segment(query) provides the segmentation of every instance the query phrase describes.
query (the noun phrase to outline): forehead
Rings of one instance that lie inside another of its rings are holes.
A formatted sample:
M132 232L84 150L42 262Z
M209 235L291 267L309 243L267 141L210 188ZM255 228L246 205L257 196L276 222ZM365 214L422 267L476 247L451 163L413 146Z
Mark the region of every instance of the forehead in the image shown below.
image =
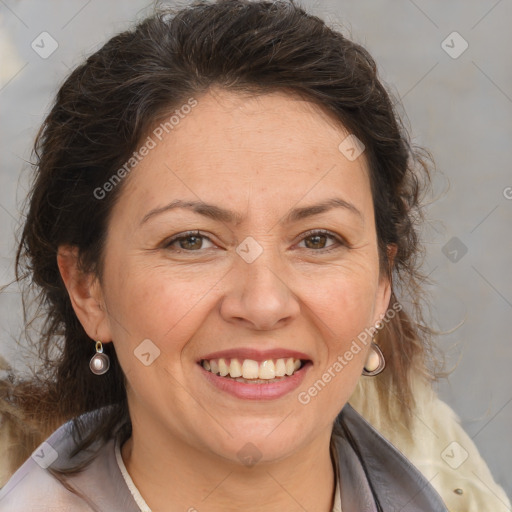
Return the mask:
M365 208L370 192L368 170L364 153L352 162L340 150L340 145L350 133L339 122L316 105L297 96L282 92L256 95L241 94L214 89L196 98L197 104L172 125L164 123L170 116L155 125L149 133L153 147L129 175L123 195L132 196L131 206L142 211L149 204L156 205L175 199L213 200L241 204L243 210L252 196L254 203L267 207L267 200L274 204L296 203L302 199L307 202L323 199L335 189L344 193Z
M254 153L260 153L260 157L271 151L273 155L293 159L297 149L301 149L300 153L326 151L338 155L338 140L349 133L337 119L324 108L295 94L277 91L264 94L239 93L213 88L198 98L196 107L173 128L174 138L169 137L167 141L172 144L172 140L183 149L192 147L200 152L201 148L197 143L198 138L204 145L212 141L215 146L221 141L223 149L241 149ZM190 138L191 130L195 134Z

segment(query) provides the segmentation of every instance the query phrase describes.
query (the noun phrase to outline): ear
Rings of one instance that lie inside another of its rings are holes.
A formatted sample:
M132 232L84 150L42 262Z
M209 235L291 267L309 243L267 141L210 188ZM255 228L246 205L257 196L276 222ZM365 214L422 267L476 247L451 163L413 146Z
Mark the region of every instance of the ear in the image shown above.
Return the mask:
M99 341L103 343L111 341L111 333L101 287L98 278L91 273L85 273L81 271L79 267L78 248L73 246L59 246L57 254L57 262L60 273L69 295L71 303L77 317L87 334L92 340Z
M396 244L388 244L387 249L389 276L385 274L380 277L376 300L375 311L378 315L374 320L373 325L374 325L385 316L386 312L388 309L392 291L392 281L391 277L394 264L394 260L396 256L398 248Z

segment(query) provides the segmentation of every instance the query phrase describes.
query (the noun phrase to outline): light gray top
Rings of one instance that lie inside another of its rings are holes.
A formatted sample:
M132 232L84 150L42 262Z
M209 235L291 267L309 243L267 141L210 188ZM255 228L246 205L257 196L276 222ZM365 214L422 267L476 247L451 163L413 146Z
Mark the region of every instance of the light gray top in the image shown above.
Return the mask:
M71 458L70 454L75 444L72 434L73 424L69 421L53 433L18 470L0 491L0 512L89 512L93 511L116 512L141 512L136 500L137 489L128 485L129 475L122 473L123 464L116 457L116 442L120 443L119 437L113 437L104 444L97 442L89 449ZM337 495L335 506L349 512L396 512L448 512L440 497L420 472L347 403L335 422L332 439L332 448L336 465ZM98 454L82 473L61 477L60 481L49 472L48 468L64 469L94 455ZM89 413L83 416L87 424L92 426L98 415Z

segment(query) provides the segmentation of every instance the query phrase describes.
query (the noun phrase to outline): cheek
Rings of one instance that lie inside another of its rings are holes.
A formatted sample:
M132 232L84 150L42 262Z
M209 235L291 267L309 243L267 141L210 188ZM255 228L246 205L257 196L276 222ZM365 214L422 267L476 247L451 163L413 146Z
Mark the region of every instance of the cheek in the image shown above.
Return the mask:
M368 327L372 324L376 293L378 285L378 278L371 265L345 263L328 273L312 275L303 288L303 296L310 307L324 319L326 327L330 328L331 336L343 340L350 334L357 334L359 330Z
M215 285L220 279L215 271L208 274L194 275L180 268L173 268L165 264L149 266L141 263L127 261L123 264L115 265L118 270L109 274L105 273L105 284L110 322L114 341L120 348L120 360L124 353L132 353L144 340L149 339L167 359L178 360L181 351L193 334L204 315L204 307L212 307L212 300L215 300Z
M298 402L307 406L307 411L317 411L337 413L350 398L360 378L366 359L371 336L365 330L372 326L374 307L375 288L370 281L355 273L346 273L336 279L331 279L324 287L326 293L309 294L310 306L317 317L315 323L321 330L317 353L322 355L311 381L297 393Z
M322 287L309 288L316 291L308 294L308 304L318 318L314 321L321 330L320 335L322 341L318 346L318 353L322 354L317 371L314 388L306 391L305 400L318 396L315 400L319 407L333 407L337 408L348 400L358 382L366 359L371 337L367 330L373 325L375 296L379 278L369 265L346 265L343 269L337 268L330 278L315 281ZM324 392L320 393L323 387L328 389Z

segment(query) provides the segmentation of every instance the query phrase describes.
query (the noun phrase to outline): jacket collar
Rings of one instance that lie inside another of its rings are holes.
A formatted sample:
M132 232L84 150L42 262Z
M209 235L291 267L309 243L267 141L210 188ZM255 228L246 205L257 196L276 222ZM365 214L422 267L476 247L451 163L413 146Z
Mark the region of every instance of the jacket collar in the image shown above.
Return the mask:
M341 506L343 511L374 512L396 512L448 512L440 496L415 466L380 434L360 415L347 403L335 421L332 439L336 451L338 476L341 493Z
M438 494L418 469L381 435L359 414L347 403L334 422L331 445L341 497L342 512L449 512ZM100 448L99 457L95 457L94 448L81 453L72 459L73 464L93 454L92 468L67 479L67 484L89 496L94 496L95 505L100 505L100 510L118 510L121 503L123 512L138 512L139 510L123 478L115 457L114 438ZM56 431L48 440L52 446L58 447L59 456L53 467L67 467L72 462L68 454L74 446L71 421ZM97 494L105 481L110 481L110 492ZM90 421L99 410L84 416Z

